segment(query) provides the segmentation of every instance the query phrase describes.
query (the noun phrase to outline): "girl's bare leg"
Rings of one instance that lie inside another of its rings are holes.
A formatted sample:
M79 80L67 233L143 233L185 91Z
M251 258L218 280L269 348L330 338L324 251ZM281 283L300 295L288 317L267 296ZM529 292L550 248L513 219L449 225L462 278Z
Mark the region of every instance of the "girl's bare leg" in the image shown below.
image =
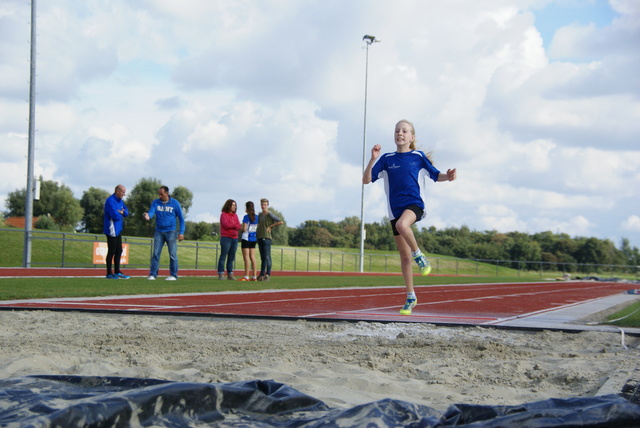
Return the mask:
M252 278L256 278L257 268L256 258L255 253L255 248L250 248L252 249L247 249L251 265L252 274ZM247 275L249 274L244 274Z
M397 247L400 254L402 274L404 280L407 293L414 292L413 279L413 258L411 253L411 249L402 236L394 236Z
M242 252L244 264L244 277L248 277L249 273L250 249L246 248L242 248Z
M416 221L416 216L414 212L410 210L405 210L397 221L396 224L396 228L400 235L404 240L406 244L409 248L411 252L416 252L418 249L418 245L411 227Z

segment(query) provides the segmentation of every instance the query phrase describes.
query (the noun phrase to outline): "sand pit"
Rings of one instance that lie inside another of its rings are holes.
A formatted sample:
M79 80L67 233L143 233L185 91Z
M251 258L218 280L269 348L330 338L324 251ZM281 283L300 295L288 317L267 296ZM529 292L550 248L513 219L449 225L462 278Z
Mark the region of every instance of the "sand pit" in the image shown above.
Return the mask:
M624 346L620 334L596 332L569 333L509 331L474 327L456 328L419 324L342 323L166 317L160 316L91 314L38 311L1 311L0 316L0 379L38 374L150 378L203 383L274 379L321 400L333 407L343 408L387 398L425 405L442 411L454 403L497 405L512 405L552 398L587 397L595 395L607 381L616 377L625 381L626 375L640 368L640 339L626 335Z

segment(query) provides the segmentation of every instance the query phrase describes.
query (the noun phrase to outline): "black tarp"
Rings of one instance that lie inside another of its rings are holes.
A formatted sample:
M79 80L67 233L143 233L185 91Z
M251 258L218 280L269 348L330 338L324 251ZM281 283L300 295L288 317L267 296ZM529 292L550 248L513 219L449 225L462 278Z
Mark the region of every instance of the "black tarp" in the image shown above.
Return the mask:
M620 395L610 395L586 398L552 399L514 406L452 405L443 413L429 407L396 400L386 399L345 409L331 408L321 401L275 381L252 381L214 384L175 382L147 379L108 377L58 376L30 376L0 380L0 426L21 427L188 427L394 427L585 427L640 427L640 406Z

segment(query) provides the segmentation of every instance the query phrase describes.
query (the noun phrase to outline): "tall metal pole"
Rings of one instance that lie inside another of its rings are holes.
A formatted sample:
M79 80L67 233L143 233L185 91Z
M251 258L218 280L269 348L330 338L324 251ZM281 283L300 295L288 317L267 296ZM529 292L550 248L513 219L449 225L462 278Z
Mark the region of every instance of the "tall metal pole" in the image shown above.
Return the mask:
M34 189L34 163L35 129L35 103L36 55L36 0L31 0L31 24L30 79L29 108L28 147L27 178L25 209L25 229L23 259L23 267L27 268L31 267L31 242L33 211Z
M367 117L368 73L368 66L369 46L375 42L380 42L374 36L366 35L362 38L366 43L365 79L364 104L364 119L363 140L362 163L362 170L364 174L366 158L366 131ZM364 182L361 188L361 203L360 226L360 273L364 272L364 245L365 237L364 208Z

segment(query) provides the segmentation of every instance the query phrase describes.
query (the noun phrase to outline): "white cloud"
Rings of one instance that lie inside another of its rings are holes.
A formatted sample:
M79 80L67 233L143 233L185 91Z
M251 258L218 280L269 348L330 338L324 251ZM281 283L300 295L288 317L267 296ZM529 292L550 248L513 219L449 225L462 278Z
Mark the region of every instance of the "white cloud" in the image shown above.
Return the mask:
M267 196L293 227L307 219L337 220L360 214L365 72L364 34L373 34L381 40L369 49L366 155L373 144L380 143L386 152L394 149L392 134L394 123L403 117L414 122L421 148L434 151L437 168L458 167L459 181L428 185L427 218L418 227L467 225L473 229L536 231L540 229L605 237L627 236L638 245L640 232L622 226L639 212L640 79L636 77L640 56L637 48L640 8L635 1L611 1L617 17L606 25L573 24L569 15L546 51L534 13L539 1L386 2L381 0L340 2L308 1L186 1L112 1L107 4L64 0L38 4L38 86L36 172L69 185L78 195L91 186L109 189L122 181L130 190L141 177L156 177L171 187L181 184L195 192L190 219L217 219L222 202L230 197L241 203ZM0 4L0 137L5 148L0 163L0 200L24 183L28 86L28 4L10 0ZM387 213L384 191L378 183L365 187L365 220L380 221Z
M621 226L623 230L634 232L640 232L640 216L636 215L632 215L628 217L627 217Z

